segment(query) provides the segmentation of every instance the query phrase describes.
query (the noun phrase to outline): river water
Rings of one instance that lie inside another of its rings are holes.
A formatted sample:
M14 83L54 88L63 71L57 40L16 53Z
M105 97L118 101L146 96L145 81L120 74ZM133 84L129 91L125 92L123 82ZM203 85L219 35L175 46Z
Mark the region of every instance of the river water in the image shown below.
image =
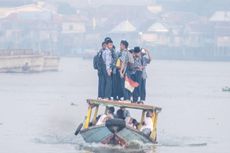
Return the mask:
M222 89L226 87L230 87L230 62L205 62L183 61L173 61L155 60L147 68L148 73L147 88L147 99L146 103L162 107L162 111L159 115L158 128L158 145L146 145L140 144L126 149L95 144L86 144L80 136L74 136L74 132L79 123L81 123L86 113L87 107L84 99L91 98L95 98L97 94L97 73L92 68L92 62L88 60L83 60L79 58L61 58L60 72L51 72L27 74L0 74L0 153L62 153L115 152L141 152L164 153L193 153L197 152L214 153L229 153L230 147L230 122L228 118L230 117L230 92L223 92Z

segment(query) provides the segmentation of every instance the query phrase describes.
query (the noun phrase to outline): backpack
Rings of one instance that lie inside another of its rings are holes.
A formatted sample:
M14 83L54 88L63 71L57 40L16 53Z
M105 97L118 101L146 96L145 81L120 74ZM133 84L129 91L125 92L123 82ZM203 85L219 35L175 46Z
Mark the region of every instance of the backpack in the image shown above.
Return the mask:
M121 67L121 61L119 57L116 62L116 68L120 69Z
M93 61L93 66L95 70L102 71L104 65L104 61L102 57L102 50L101 50L94 56Z
M121 58L121 53L119 53L116 61L116 68L120 69L121 67L122 62L121 61L120 56Z

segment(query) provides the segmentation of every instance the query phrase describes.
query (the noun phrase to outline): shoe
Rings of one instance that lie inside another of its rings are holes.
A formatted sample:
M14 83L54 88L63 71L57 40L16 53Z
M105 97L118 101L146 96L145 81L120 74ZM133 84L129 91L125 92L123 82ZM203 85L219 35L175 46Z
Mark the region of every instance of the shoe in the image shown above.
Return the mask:
M137 104L144 104L144 102L142 101L138 101Z

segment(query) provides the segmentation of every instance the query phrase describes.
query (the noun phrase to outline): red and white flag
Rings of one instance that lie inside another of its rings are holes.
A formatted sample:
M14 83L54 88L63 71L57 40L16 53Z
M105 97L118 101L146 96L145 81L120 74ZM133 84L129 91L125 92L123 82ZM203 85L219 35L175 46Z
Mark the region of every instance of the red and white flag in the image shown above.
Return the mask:
M130 78L126 76L125 79L125 88L128 90L132 93L134 91L135 87L138 87L139 85L139 83L134 81Z

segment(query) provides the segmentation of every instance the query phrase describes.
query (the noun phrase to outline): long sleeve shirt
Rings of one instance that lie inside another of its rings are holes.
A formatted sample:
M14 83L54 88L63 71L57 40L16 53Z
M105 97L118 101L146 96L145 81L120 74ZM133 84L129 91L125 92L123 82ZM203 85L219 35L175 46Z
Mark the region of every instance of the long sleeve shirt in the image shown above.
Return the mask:
M128 68L131 66L127 66L134 63L134 59L132 54L127 50L123 50L121 53L120 59L124 65L124 71L128 72L126 71L131 68Z
M142 72L142 77L143 79L147 79L147 77L146 66L152 61L150 59L145 56L142 56L142 64L144 67L143 72L142 70L143 74Z
M104 61L106 66L106 70L109 71L107 70L111 70L112 59L112 55L110 50L107 48L106 48L103 53L102 56L102 57Z

